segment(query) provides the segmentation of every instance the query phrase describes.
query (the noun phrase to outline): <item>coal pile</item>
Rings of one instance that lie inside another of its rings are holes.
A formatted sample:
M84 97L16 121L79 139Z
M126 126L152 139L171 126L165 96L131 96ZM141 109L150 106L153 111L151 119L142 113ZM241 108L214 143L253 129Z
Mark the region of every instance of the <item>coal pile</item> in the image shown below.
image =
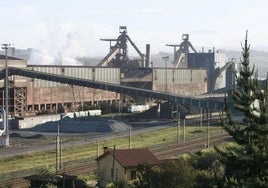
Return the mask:
M82 118L74 119L66 118L59 121L49 122L43 123L36 126L32 128L27 129L28 131L41 132L57 132L58 130L58 126L59 124L60 132L63 133L83 133L98 132L103 133L116 132L120 132L129 130L129 125L124 122L117 120L112 119L92 118Z

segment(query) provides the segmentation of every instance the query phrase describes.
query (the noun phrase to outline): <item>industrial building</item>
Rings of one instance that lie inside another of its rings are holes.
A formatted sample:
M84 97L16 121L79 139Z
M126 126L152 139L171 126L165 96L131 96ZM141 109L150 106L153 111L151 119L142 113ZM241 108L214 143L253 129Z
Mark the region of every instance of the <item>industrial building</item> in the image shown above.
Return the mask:
M120 36L116 39L100 39L110 42L110 52L101 60L97 66L62 66L28 65L26 60L8 56L8 67L14 67L54 74L115 84L128 86L181 95L198 97L203 94L212 92L213 90L225 87L229 83L234 82L227 79L226 75L232 74L232 62L227 62L223 54L214 51L197 53L195 49L193 54L189 52L189 47L193 48L189 40L189 35L183 35L183 41L180 45L174 46L174 67L169 68L152 67L150 61L150 45L146 44L146 53L144 56L127 34L127 27L120 27ZM12 117L22 117L39 114L43 112L57 112L59 108L63 108L65 112L72 111L76 111L86 105L91 107L98 106L100 103L117 104L121 101L127 102L128 96L114 92L72 85L72 84L65 84L37 79L21 77L22 76L11 76L9 79L9 112ZM128 56L128 41L138 54L140 59L130 60ZM3 107L4 85L3 79L0 82L0 107ZM0 55L0 70L4 69L5 56ZM115 42L114 46L111 42ZM179 46L179 50L175 49Z

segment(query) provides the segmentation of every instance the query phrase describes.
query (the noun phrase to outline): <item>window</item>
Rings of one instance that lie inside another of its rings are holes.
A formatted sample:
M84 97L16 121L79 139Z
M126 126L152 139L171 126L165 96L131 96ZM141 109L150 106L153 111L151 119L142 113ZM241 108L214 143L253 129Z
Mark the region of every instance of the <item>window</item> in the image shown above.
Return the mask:
M136 171L134 170L133 169L130 173L130 179L136 179Z

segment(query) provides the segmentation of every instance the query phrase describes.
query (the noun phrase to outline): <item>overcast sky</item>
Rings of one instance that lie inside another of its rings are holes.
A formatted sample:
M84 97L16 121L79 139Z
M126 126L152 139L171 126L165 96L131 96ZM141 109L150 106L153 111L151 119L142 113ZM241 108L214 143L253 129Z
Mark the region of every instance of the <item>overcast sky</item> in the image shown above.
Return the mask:
M157 53L160 51L172 52L172 48L166 46L167 43L180 43L182 34L186 33L190 34L190 40L194 47L199 50L203 47L210 50L213 46L217 49L232 49L241 50L240 44L244 39L246 30L249 30L249 41L253 49L268 51L268 26L267 22L268 14L268 0L262 0L160 0L47 0L0 0L0 23L1 27L0 36L0 43L10 43L15 47L20 49L33 48L43 51L52 51L63 54L71 54L71 56L93 56L98 55L102 56L108 52L109 48L109 43L98 40L101 38L117 38L119 33L119 26L127 26L129 36L135 43L141 51L145 53L145 44L151 44L151 53Z

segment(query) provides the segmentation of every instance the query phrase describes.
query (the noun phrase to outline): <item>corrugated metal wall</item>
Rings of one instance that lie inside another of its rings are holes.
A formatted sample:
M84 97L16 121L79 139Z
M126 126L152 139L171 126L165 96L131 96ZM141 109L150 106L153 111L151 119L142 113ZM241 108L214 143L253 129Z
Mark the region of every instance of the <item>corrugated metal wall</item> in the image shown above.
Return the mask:
M183 95L187 95L194 96L202 94L207 92L207 71L203 69L178 69L170 68L166 69L162 68L157 68L153 70L153 90L158 91L170 92L171 93Z
M120 69L118 68L103 68L95 67L97 68L91 67L73 67L53 66L28 66L31 70L49 73L79 78L98 81L111 83L120 84ZM60 84L59 83L48 81L38 79L34 79L33 86L31 87L56 87Z
M95 68L95 81L107 82L109 83L120 84L120 77L121 73L120 72L120 68Z
M165 83L172 84L183 84L198 83L206 81L205 79L207 78L207 72L208 71L199 69L200 70L190 69L162 69L158 68L160 69L154 69L153 72L153 83L158 84L167 84Z

